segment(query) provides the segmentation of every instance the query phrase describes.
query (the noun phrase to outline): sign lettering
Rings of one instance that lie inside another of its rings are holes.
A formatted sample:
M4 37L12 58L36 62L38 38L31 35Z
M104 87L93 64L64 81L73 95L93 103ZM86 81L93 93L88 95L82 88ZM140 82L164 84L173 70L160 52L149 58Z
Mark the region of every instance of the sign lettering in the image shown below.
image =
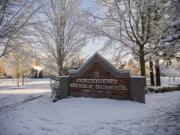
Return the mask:
M73 80L70 84L70 87L73 88L89 89L94 90L92 89L99 90L113 90L122 91L120 90L124 91L128 91L128 89L126 85L125 84L121 84L121 82L117 79L77 79Z

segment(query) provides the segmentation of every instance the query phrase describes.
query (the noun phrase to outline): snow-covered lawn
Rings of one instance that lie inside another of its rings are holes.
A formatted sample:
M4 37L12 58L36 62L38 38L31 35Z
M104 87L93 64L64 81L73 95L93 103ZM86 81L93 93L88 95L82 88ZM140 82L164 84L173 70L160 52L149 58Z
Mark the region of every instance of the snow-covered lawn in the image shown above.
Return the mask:
M54 103L52 103L50 98L49 81L48 79L31 79L27 80L27 84L18 88L10 83L15 81L12 79L2 80L0 87L0 135L175 135L180 133L180 92L173 92L157 94L146 94L146 104L137 103L129 101L121 101L109 99L81 98L72 98L64 99Z
M168 77L161 77L161 85L164 86L172 85L176 84L174 85L180 84L180 77L174 77L176 78L172 77L170 78ZM147 81L147 85L150 85L150 78L147 78L146 81Z

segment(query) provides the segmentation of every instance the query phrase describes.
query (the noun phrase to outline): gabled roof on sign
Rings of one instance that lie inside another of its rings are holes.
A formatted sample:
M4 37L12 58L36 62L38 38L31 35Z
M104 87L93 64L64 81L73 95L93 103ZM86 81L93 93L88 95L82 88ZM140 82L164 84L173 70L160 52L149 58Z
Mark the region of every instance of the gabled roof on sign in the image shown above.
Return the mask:
M122 69L120 70L116 69L113 65L98 53L97 52L91 57L82 65L80 67L78 70L71 70L69 71L70 75L71 76L79 76L83 75L86 71L92 67L95 62L97 62L103 65L107 70L108 71L115 77L128 77L130 76L130 72L131 71Z

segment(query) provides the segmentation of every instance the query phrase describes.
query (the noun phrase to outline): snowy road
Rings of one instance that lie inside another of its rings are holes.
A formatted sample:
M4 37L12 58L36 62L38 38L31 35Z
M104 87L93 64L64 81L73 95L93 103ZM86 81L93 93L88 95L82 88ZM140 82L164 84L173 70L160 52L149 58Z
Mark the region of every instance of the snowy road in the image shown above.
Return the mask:
M146 104L136 103L128 101L122 101L106 99L80 98L70 98L59 101L53 104L50 99L49 80L45 79L37 80L29 80L25 86L18 88L12 84L12 80L4 80L0 85L0 135L180 135L180 92L174 92L158 94L146 94Z

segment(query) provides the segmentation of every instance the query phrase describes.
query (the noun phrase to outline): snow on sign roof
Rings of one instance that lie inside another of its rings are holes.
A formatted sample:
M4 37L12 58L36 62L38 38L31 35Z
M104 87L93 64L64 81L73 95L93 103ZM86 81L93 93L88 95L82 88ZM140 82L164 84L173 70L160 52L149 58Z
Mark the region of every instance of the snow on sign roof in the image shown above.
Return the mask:
M100 64L104 66L102 67L105 67L107 71L108 71L115 77L125 77L125 78L130 76L130 71L128 70L122 70L124 69L119 70L115 68L112 64L99 54L97 53L96 53L91 57L82 65L80 67L78 70L69 71L71 77L72 76L80 76L82 75L91 68L94 64L96 62L100 63Z

